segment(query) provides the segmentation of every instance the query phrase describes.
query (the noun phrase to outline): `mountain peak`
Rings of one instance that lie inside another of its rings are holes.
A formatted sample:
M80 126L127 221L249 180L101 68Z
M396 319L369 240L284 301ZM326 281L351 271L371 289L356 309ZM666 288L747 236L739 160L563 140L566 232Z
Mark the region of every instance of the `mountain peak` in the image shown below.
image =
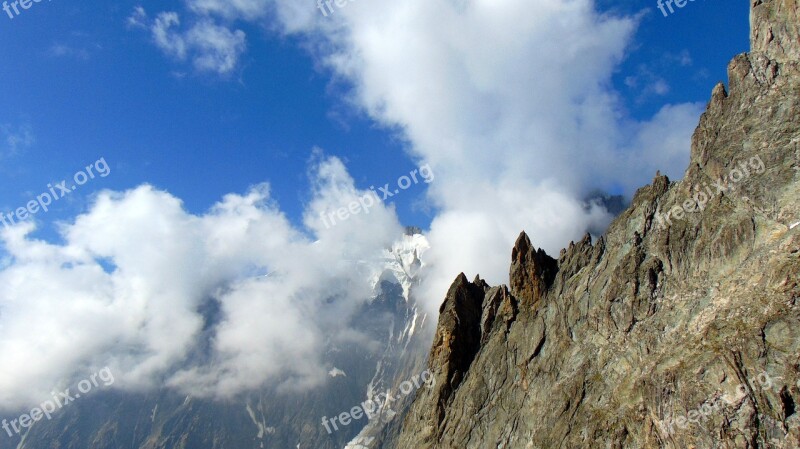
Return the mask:
M548 255L541 249L536 250L525 232L522 232L518 238L512 251L512 261L509 278L511 291L514 296L520 298L523 304L533 305L539 302L545 295L546 291L552 283L558 268L558 262Z

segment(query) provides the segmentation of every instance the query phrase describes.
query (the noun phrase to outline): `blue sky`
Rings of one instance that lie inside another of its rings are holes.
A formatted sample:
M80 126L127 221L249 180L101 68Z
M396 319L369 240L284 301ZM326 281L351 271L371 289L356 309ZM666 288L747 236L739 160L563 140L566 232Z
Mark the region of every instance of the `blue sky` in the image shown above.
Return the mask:
M226 76L195 72L189 64L171 59L153 46L148 35L125 24L137 4L152 10L183 10L182 2L70 2L58 0L39 3L12 20L0 15L2 69L0 122L18 134L26 127L34 140L11 155L6 147L1 158L0 205L6 211L24 204L53 180L59 180L103 156L112 167L113 175L86 185L68 203L58 204L54 212L36 217L47 226L52 220L68 218L87 206L86 199L99 189L125 190L148 182L183 199L188 210L199 214L228 192L243 192L251 185L268 180L282 209L297 223L308 198L307 165L313 146L342 158L360 187L384 183L413 168L402 135L379 124L341 99L342 85L332 81L330 70L318 66L296 37L282 35L264 24L239 23L248 34L248 48L235 72ZM708 0L691 3L666 19L648 2L601 2L600 7L612 13L634 14L646 10L632 44L614 75L614 83L633 118L650 118L664 103L705 102L714 83L725 78L725 66L732 55L747 50L747 9ZM428 227L432 216L418 206L425 189L421 186L396 199L401 222ZM646 87L663 82L669 91L656 93Z

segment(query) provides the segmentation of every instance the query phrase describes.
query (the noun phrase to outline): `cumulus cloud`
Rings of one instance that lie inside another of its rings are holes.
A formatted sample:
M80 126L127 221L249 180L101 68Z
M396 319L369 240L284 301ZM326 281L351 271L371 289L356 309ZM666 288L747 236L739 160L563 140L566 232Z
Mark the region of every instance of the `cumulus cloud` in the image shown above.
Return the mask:
M64 243L54 244L32 238L33 224L21 224L1 231L6 253L0 269L0 350L4 355L4 372L0 379L0 403L2 407L29 406L48 398L50 391L107 365L113 371L118 387L136 389L168 385L192 395L229 396L273 381L287 388L306 388L324 382L329 368L323 359L326 343L337 338L352 340L354 333L342 326L360 304L372 297L371 282L380 266L354 263L373 260L403 232L392 211L381 204L329 230L317 225L316 211L339 207L365 192L357 191L339 159L319 156L312 169L317 190L306 220L315 231L313 238L293 227L270 198L268 185L258 185L244 195L229 194L202 216L187 213L178 198L147 185L124 192L102 192L88 211L60 228Z
M0 124L0 157L5 156L9 156L17 154L23 151L32 145L36 141L31 126L27 124L19 125L15 126L7 123L5 124Z
M179 14L175 12L161 12L151 21L143 7L136 7L127 21L128 25L134 28L142 28L150 32L153 42L161 51L179 61L190 59L195 69L201 72L208 72L220 75L228 75L237 68L241 55L246 49L246 34L241 30L232 30L227 27L219 25L207 19L200 19L186 30L181 29L181 20Z

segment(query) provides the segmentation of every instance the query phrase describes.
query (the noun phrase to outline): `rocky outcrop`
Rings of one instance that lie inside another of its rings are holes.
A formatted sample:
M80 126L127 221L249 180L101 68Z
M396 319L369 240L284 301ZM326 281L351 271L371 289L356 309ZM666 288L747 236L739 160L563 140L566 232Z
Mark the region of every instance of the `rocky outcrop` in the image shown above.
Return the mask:
M771 59L781 62L794 61L800 60L800 3L796 0L751 0L752 5L751 20L751 45L753 52L763 53Z
M521 233L512 251L512 262L510 270L510 289L513 294L522 301L524 305L533 307L538 305L544 298L555 277L558 267L556 260L549 256L541 249L536 250L525 233Z
M435 388L422 389L404 417L401 431L372 447L457 449L510 448L800 448L800 286L800 89L797 0L751 0L752 52L737 56L729 66L729 87L717 85L692 140L691 163L680 183L659 175L636 193L631 204L595 243L589 236L563 250L556 261L535 247L523 232L512 252L509 290L459 276L446 298L428 365L438 380Z

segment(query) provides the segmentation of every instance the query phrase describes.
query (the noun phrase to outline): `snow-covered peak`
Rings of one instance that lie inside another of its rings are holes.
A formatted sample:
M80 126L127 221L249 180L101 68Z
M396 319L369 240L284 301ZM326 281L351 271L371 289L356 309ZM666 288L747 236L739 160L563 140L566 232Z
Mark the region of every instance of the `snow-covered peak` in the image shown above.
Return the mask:
M404 235L392 244L391 249L384 250L382 257L382 266L373 276L371 281L373 289L377 288L380 281L388 281L401 284L404 298L408 302L412 284L424 266L423 255L430 247L427 238L421 234L413 235Z

